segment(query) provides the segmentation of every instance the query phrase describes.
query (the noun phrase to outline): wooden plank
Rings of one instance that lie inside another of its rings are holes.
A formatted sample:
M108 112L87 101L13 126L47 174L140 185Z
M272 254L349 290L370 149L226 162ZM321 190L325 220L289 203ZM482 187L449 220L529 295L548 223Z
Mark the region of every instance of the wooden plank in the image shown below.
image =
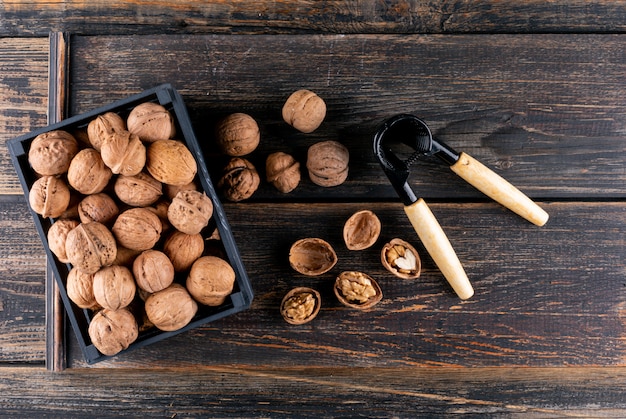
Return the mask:
M0 36L46 36L49 31L67 31L87 35L116 35L170 33L291 33L457 33L498 32L502 33L555 32L623 32L626 28L626 13L623 1L600 0L516 1L503 1L489 0L478 2L467 0L451 2L427 1L412 2L342 1L310 1L293 4L287 1L213 1L183 0L175 3L130 1L52 2L45 0L5 0L0 7L0 19L4 22L0 29Z
M0 195L7 194L21 194L22 190L8 153L5 142L10 139L31 131L36 128L46 125L46 114L48 87L48 44L46 39L30 38L25 39L9 38L0 38Z
M622 368L526 368L518 369L496 368L466 369L405 369L359 368L337 366L333 368L292 368L278 369L206 368L111 370L78 369L59 374L50 374L37 367L3 367L0 371L0 401L6 416L102 416L103 412L111 413L118 417L182 417L199 416L222 417L380 417L422 417L467 414L478 416L503 416L515 418L544 417L623 417L626 407L623 395L626 390L626 370Z
M438 137L457 150L471 154L532 197L555 199L610 199L626 197L625 148L622 131L626 123L624 38L616 35L592 36L559 35L375 36L360 35L338 36L152 36L79 37L73 38L71 115L83 112L163 82L170 82L184 94L196 132L210 155L215 151L212 141L214 123L220 116L237 111L250 113L261 123L263 144L250 157L257 167L264 168L264 157L276 150L291 152L305 165L307 147L317 140L338 139L347 145L352 155L348 182L337 188L319 188L306 179L294 193L284 196L265 183L254 197L258 200L329 199L397 199L371 151L372 135L383 120L398 113L412 112L424 118ZM457 199L486 200L485 197L437 162L423 161L413 167L412 185L421 197L440 200ZM289 93L303 87L312 89L328 102L327 118L321 128L309 135L299 134L282 121L280 110ZM215 159L214 176L218 176L223 163Z
M546 226L537 228L492 204L446 203L430 205L448 235L476 290L476 295L464 303L455 296L419 242L403 212L401 203L359 203L307 204L267 203L226 205L226 210L256 294L251 309L143 349L121 355L97 365L115 367L172 366L184 364L270 366L274 367L350 365L356 367L481 367L625 366L626 355L625 261L623 227L626 220L625 203L544 203L552 218ZM341 306L331 291L335 276L343 270L360 270L379 280L385 299L369 312L358 312ZM310 278L293 272L288 263L289 246L298 239L311 236L325 239L334 246L340 261L329 273ZM378 255L383 244L396 236L414 243L422 258L423 271L419 281L402 281L383 270ZM294 286L311 286L321 291L323 304L319 316L306 326L292 327L282 320L278 308L283 295ZM348 251L342 241L342 225L353 212L366 207L376 212L384 227L377 245L365 251ZM74 367L86 366L72 338L68 364Z

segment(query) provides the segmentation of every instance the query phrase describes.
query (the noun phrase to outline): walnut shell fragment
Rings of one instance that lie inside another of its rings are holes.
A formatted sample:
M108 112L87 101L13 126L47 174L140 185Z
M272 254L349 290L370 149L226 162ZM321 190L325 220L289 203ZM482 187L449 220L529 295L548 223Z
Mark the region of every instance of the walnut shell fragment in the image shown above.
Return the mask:
M116 257L117 253L117 247L114 236L105 225L97 222L92 222L88 223L82 223L68 233L66 241L66 252L68 260L74 267L79 269L85 273L95 273L102 267L112 264Z
M311 133L321 125L326 115L326 103L317 94L309 90L301 89L291 94L283 106L282 111L283 120L298 130L304 133Z
M343 233L344 242L349 250L363 250L368 248L375 244L381 232L381 223L376 214L369 210L362 210L353 214L344 224Z
M205 305L212 306L217 306L223 303L228 295L232 292L235 280L235 272L228 262L218 257L212 256L203 256L195 261L192 266L186 281L186 286L189 292L195 300Z
M299 273L309 276L317 276L329 271L336 264L338 259L335 251L329 243L319 238L304 238L297 241L291 246L289 254L289 262L291 267Z
M243 156L251 153L256 149L260 141L260 132L258 124L251 116L244 113L234 113L223 118L216 126L216 141L222 152L230 156Z
M120 245L129 249L141 251L151 249L157 243L160 238L162 230L162 224L158 216L153 212L146 208L131 208L121 213L116 220L112 228L112 232Z
M300 167L300 163L294 159L291 155L283 152L276 152L269 155L266 160L266 180L271 183L282 193L288 193L294 190L298 185L301 179Z
M311 181L319 186L328 187L338 186L346 180L348 175L349 153L348 149L342 144L336 141L322 141L310 146L307 152L307 167Z
M172 285L147 297L145 304L145 309L148 319L159 329L163 331L173 331L178 330L187 325L195 315L198 309L198 305L183 286L177 283L173 283Z
M421 272L421 260L415 248L410 243L398 238L394 238L388 243L384 245L381 251L381 261L384 267L390 272L396 276L403 279L415 279L419 277Z
M154 178L163 183L171 185L185 185L192 182L197 172L197 164L195 159L190 151L183 142L175 140L157 140L149 145L147 152L147 160L146 167L148 171Z
M61 174L67 171L71 161L78 152L79 149L77 140L68 132L61 130L54 130L38 135L31 143L28 154L28 161L35 172L44 176L52 176Z
M349 307L361 310L365 310L370 308L377 304L382 298L382 290L376 281L371 277L364 273L356 271L346 271L341 273L336 279L334 287L334 292L339 301L343 304Z
M252 163L243 158L237 157L231 159L223 170L223 174L218 183L218 188L220 188L227 199L234 202L238 202L250 198L258 188L260 183L260 177L256 169Z
M54 218L61 216L65 212L69 205L71 196L69 188L64 181L54 176L43 176L34 182L29 193L29 204L33 211L45 218L49 217Z
M207 226L213 213L213 204L210 198L203 192L191 190L180 191L174 198L168 208L167 213L167 217L172 226L182 232L191 235L200 233L203 228Z
M288 323L295 325L300 325L312 321L318 314L321 307L321 296L319 292L311 288L305 287L298 287L289 291L283 298L280 307L280 312L284 320Z
M112 310L117 310L127 307L133 301L136 290L135 280L131 272L127 267L118 265L111 265L101 269L94 274L93 283L93 290L96 301L104 308Z
M109 356L115 355L125 349L138 338L138 327L136 319L128 309L113 310L103 309L96 314L91 321L88 330L90 338L95 347L104 355Z
M127 126L129 131L137 135L142 141L150 143L159 140L165 140L173 138L176 132L174 120L169 111L163 106L154 102L144 102L134 107L129 114L127 120Z

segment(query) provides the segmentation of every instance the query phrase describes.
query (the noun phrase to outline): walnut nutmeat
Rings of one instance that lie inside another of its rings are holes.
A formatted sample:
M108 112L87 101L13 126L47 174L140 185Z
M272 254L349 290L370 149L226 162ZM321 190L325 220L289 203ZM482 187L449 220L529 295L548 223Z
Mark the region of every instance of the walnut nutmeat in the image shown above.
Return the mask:
M349 307L361 310L365 310L370 308L377 304L382 298L382 292L377 282L371 277L364 273L356 271L346 271L341 273L336 279L334 287L334 291L336 296L341 303Z
M321 307L321 296L319 292L311 288L305 287L298 287L289 291L284 297L281 303L280 310L282 316L285 321L291 324L298 325L309 322L315 318L319 312Z

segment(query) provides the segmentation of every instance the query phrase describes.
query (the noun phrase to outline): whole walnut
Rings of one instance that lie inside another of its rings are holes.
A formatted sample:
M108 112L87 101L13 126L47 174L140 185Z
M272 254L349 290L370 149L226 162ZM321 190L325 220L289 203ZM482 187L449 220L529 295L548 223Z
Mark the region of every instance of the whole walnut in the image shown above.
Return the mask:
M76 190L84 195L88 195L102 192L107 185L112 176L112 172L110 168L104 164L100 153L96 150L92 148L87 148L78 152L71 162L67 174L68 183Z
M43 176L34 182L29 193L29 203L33 211L45 218L50 217L55 218L60 216L65 212L69 205L71 196L69 188L63 180L54 176Z
M260 183L260 177L256 169L252 163L243 158L235 157L229 162L223 170L223 174L218 183L218 188L220 188L225 197L229 200L235 202L241 201L250 198L258 188Z
M316 184L320 186L327 187L337 186L343 183L347 179L348 173L349 153L347 147L336 141L323 141L315 144L309 147L307 155L307 168L309 172L310 179Z
M197 172L197 164L195 159L189 149L182 142L175 140L157 140L149 145L147 152L147 160L146 167L149 173L156 179L163 183L171 185L184 185L192 182Z
M114 186L115 193L121 201L129 205L139 207L144 207L155 203L162 195L162 183L155 179L146 172L141 172L136 175L130 176L119 175L115 181Z
M182 232L191 235L200 233L203 228L207 226L213 212L213 204L210 198L203 192L187 190L179 192L173 199L168 208L167 216L169 221L173 227Z
M41 175L48 176L58 175L67 171L71 161L78 152L79 149L77 140L68 132L61 130L54 130L38 135L31 143L28 154L28 161L35 172Z
M87 196L80 201L78 205L78 214L81 222L86 223L94 221L99 222L106 225L112 222L119 214L119 208L113 199L107 193L99 193Z
M88 274L97 272L101 267L109 265L116 259L117 251L117 246L114 238L112 234L105 225L97 222L91 222L80 224L68 233L66 241L66 254L69 261L73 266Z
M235 280L235 272L229 263L219 257L211 256L203 256L196 260L192 266L186 281L186 288L195 300L205 305L212 306L216 306L222 304L228 295L232 292Z
M146 148L137 135L133 134L128 131L115 131L108 137L107 137L101 145L101 157L105 164L111 169L114 174L120 174L128 176L132 176L141 172L146 163Z
M68 233L73 229L79 225L78 221L71 219L59 219L52 224L48 231L47 236L48 245L53 254L54 254L61 263L69 263L66 252L65 247Z
M179 231L173 231L167 238L163 245L163 251L171 261L176 272L182 272L187 270L192 266L193 262L199 258L204 252L205 243L201 234L188 235Z
M157 103L151 102L145 102L134 107L129 114L127 120L127 126L129 131L139 136L140 139L145 142L153 142L159 140L165 140L173 138L176 131L173 117L165 107Z
M187 325L195 315L198 308L197 304L189 294L185 287L177 283L174 283L165 289L152 294L145 300L145 309L148 319L159 329L163 331L173 331L178 330Z
M143 252L133 261L133 274L136 282L139 288L150 293L161 291L171 285L174 279L174 267L167 255L157 250L151 249Z
M87 133L89 142L94 149L100 151L102 143L111 135L115 132L119 132L126 131L125 121L116 113L112 112L108 112L98 116L89 123L87 129Z
M136 319L128 309L111 310L107 309L103 309L96 313L89 324L88 333L93 344L103 355L112 356L129 347L138 337L138 327Z
M112 232L120 245L129 249L142 251L153 248L160 238L162 230L162 225L158 216L153 212L145 208L131 208L121 213L117 218L112 228Z
M66 291L69 299L80 308L89 309L95 309L99 307L94 295L93 288L94 274L88 274L83 272L76 268L72 268L68 274L66 282Z
M286 101L282 109L282 114L283 118L287 123L303 133L308 133L312 132L320 126L324 119L326 114L326 104L319 96L310 90L303 89L292 93Z
M260 141L260 132L258 124L251 116L244 113L234 113L222 119L216 126L216 140L218 145L222 152L230 156L243 156L251 153L256 149Z
M301 179L300 168L300 164L289 154L282 152L276 152L269 155L266 160L266 175L267 181L273 184L280 192L289 193L297 187Z
M99 305L110 310L117 310L128 306L133 301L136 290L135 280L131 272L127 267L118 265L110 265L99 270L94 274L93 283L93 288L94 296Z

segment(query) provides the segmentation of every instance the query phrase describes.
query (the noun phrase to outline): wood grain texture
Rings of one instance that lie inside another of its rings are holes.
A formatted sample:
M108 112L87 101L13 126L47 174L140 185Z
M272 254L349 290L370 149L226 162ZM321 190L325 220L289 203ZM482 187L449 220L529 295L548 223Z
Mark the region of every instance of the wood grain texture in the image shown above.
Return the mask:
M336 139L349 146L351 156L349 180L339 188L321 189L306 181L294 194L282 195L269 186L262 188L254 197L261 200L318 199L396 199L395 193L385 178L371 150L372 135L383 120L399 113L413 113L425 119L437 137L458 151L465 151L492 169L532 198L610 199L626 197L625 144L622 137L626 123L624 39L619 36L513 35L421 36L313 35L291 36L171 36L73 37L71 114L78 114L166 81L172 83L184 95L196 133L211 155L214 122L229 112L249 112L261 125L263 141L250 160L261 169L268 153L279 150L293 153L304 165L308 146L319 140ZM411 183L418 194L426 199L488 199L439 163L424 159L413 166ZM280 111L290 92L305 87L317 92L328 103L327 119L317 131L308 135L298 134L283 122ZM210 167L217 176L223 163Z
M153 417L343 417L400 418L461 415L521 418L578 417L622 417L626 406L623 395L626 390L626 370L617 368L570 368L546 369L530 368L430 369L358 368L338 366L332 368L257 369L253 368L185 368L177 369L149 368L109 370L95 375L93 370L75 369L53 375L37 368L3 367L0 371L0 399L4 415L38 417L44 416Z
M17 38L0 38L0 194L21 194L22 190L5 145L6 141L31 131L36 128L46 125L47 96L48 92L48 44L47 39L32 38L27 39Z
M407 33L459 33L598 32L623 32L626 28L625 1L597 0L550 1L530 0L521 2L509 0L504 1L490 0L478 2L467 0L442 2L434 0L386 2L374 1L305 1L294 4L288 1L214 1L184 0L173 3L167 2L116 1L64 2L45 0L5 0L0 7L0 36L46 36L49 31L66 31L86 35L126 35L130 34L181 33L205 34L210 33Z

